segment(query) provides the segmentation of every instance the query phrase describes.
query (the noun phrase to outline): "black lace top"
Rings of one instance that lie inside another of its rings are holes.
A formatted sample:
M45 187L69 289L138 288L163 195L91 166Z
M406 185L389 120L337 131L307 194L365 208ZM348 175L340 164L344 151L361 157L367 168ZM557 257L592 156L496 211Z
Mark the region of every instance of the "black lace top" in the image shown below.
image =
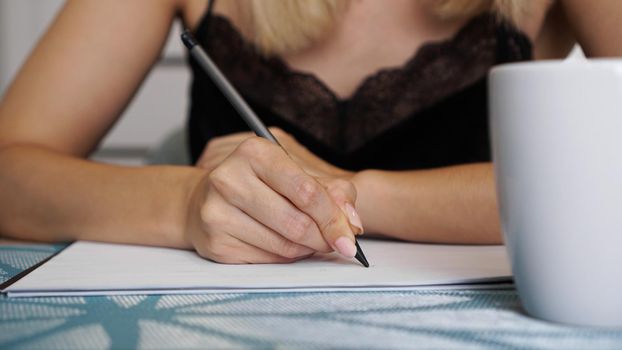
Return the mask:
M514 27L487 13L474 18L449 40L425 44L401 67L383 69L365 79L350 98L341 100L320 80L313 75L292 70L280 57L265 58L222 16L212 14L208 12L201 21L195 35L208 53L266 125L280 127L291 134L311 151L332 164L349 170L374 169L400 170L428 168L490 160L487 112L487 72L494 64L531 59L531 46L529 39ZM209 138L249 129L231 105L193 59L189 58L193 74L189 123L189 138L192 159L196 162Z

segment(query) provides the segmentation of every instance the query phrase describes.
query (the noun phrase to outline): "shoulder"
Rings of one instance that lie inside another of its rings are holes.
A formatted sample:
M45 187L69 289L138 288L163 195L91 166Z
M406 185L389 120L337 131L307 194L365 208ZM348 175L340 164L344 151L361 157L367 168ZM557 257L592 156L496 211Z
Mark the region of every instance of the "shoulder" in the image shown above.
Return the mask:
M187 28L197 28L200 22L206 14L210 0L175 0L178 4L178 12L179 16ZM212 1L215 1L213 12L228 18L234 23L238 23L238 10L235 5L235 2L230 0Z
M535 59L547 59L562 58L566 56L575 44L575 40L560 2L560 0L548 0L542 1L534 2L532 7L529 8L517 25L530 39L534 47L534 55Z
M568 30L576 35L577 42L580 44L583 50L588 57L618 57L622 56L622 43L619 39L622 35L622 28L620 24L622 21L622 1L604 0L594 0L590 1L580 0L557 0L559 1L568 24Z

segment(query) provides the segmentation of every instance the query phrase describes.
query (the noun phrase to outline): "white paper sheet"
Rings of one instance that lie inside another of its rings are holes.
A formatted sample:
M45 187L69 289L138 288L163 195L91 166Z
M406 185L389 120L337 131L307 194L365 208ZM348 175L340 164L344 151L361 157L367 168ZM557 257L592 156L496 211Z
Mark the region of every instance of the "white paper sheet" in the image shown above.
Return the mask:
M357 261L343 258L336 254L322 254L291 264L237 265L218 264L201 258L193 252L172 249L86 242L76 242L46 263L4 290L10 296L106 295L115 294L153 294L242 291L247 292L365 290L399 290L416 288L423 286L480 283L485 282L506 282L510 280L511 272L503 246L473 246L416 244L391 241L360 240L360 244L371 264L369 268L363 268Z

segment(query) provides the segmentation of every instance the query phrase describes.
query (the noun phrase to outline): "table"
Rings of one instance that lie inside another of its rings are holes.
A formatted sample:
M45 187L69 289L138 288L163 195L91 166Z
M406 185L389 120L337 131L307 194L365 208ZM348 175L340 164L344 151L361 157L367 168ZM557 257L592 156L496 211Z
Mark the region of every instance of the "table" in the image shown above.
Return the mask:
M530 318L522 312L516 290L484 290L428 289L407 292L239 293L191 295L83 297L9 298L0 295L0 349L41 348L45 349L100 348L312 348L332 347L353 348L425 348L460 349L481 348L504 349L622 349L622 330L593 329L558 325ZM0 283L62 249L64 245L5 243L0 246Z

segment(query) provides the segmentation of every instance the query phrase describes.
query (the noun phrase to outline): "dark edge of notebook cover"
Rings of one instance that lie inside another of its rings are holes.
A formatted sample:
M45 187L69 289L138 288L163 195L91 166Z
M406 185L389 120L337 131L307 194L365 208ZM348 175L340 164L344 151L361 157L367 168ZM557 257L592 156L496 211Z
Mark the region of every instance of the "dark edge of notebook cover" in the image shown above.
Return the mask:
M74 243L72 243L54 253L48 257L32 266L24 270L12 277L6 281L0 284L0 293L6 294L6 289L39 267L63 251L68 247Z

